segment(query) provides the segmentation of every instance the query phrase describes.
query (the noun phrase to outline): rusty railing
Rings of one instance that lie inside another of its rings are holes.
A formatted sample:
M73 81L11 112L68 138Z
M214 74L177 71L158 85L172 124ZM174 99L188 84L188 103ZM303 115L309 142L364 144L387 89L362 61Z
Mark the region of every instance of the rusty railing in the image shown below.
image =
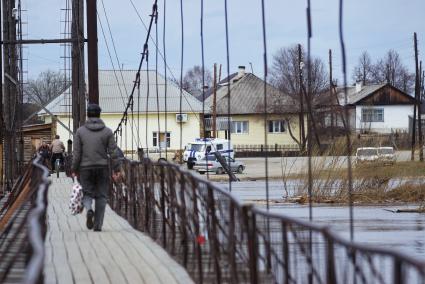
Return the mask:
M325 227L271 212L242 203L225 189L197 177L176 165L164 161L154 162L146 159L140 162L126 160L123 165L125 176L123 183L112 186L110 202L112 208L131 223L135 228L148 234L160 244L180 263L184 266L197 283L412 283L425 283L425 263L395 251L363 245L345 240Z
M43 283L44 247L44 241L46 234L46 221L48 181L48 170L43 165L39 155L29 163L24 173L18 180L2 206L0 210L0 283Z

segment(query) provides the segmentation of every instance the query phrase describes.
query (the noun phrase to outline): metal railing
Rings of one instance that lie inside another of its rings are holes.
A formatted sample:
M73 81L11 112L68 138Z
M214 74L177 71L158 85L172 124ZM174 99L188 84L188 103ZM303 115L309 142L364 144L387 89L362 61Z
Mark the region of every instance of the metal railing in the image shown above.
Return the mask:
M165 161L155 162L146 159L140 162L126 160L123 165L125 176L124 182L113 186L110 201L111 207L130 222L135 228L147 233L184 266L197 283L412 283L425 283L425 263L395 251L363 245L345 240L325 227L267 211L241 202L224 189L195 176L178 166Z
M7 198L0 211L0 283L43 283L43 277L44 255L45 255L44 242L46 230L47 194L49 183L48 178L48 170L43 166L41 157L37 156L27 167L24 173L18 180Z

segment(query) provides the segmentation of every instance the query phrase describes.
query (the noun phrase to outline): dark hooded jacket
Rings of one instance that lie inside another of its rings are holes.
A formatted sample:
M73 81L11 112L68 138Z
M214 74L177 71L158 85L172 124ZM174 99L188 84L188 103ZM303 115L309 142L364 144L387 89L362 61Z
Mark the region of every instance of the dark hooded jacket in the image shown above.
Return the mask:
M88 118L84 126L80 127L75 134L73 145L73 158L72 169L74 172L78 172L82 169L87 168L93 168L106 167L109 165L108 158L108 154L112 159L116 159L116 152L117 146L112 132L104 123L100 118L92 118Z

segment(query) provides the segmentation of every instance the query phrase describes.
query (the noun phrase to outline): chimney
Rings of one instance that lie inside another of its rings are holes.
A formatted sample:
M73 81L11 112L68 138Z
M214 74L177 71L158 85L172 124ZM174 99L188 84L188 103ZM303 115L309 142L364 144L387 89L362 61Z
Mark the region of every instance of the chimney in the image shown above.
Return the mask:
M245 66L238 66L238 72L236 76L234 77L232 81L235 82L236 82L242 78L243 76L244 78L245 72Z
M362 88L362 82L361 81L357 81L356 84L355 88L356 86L356 93L357 93L361 92Z
M240 79L241 78L245 75L245 66L238 66L238 73L237 77Z

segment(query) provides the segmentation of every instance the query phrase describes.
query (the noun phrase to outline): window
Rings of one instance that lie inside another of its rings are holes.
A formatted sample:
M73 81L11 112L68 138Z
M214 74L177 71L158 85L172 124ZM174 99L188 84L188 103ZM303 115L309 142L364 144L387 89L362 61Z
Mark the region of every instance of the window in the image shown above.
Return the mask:
M384 109L382 108L363 108L362 110L362 114L361 119L362 117L362 122L384 122Z
M240 134L244 133L248 133L248 121L232 121L232 130L231 128L232 133Z
M223 144L217 144L216 147L217 151L223 150Z
M168 149L170 147L170 143L171 137L170 132L166 132L168 133L163 132L157 133L159 132L153 132L153 147L156 147L165 148L165 142ZM159 140L161 141L158 141L158 137L159 135ZM159 143L161 144L158 144Z
M268 132L271 133L282 133L286 131L285 122L284 120L273 120L268 122Z

